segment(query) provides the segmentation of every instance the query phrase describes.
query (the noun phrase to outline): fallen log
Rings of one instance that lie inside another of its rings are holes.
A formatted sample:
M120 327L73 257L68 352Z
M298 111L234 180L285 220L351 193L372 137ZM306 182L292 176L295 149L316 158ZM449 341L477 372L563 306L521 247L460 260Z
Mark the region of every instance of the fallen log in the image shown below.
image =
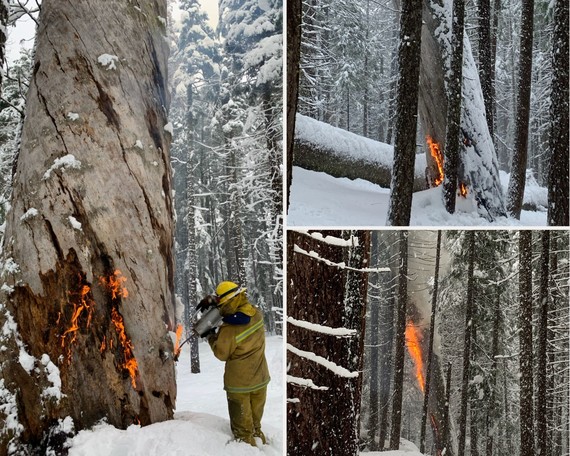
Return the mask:
M351 179L363 179L386 188L390 188L393 160L393 146L366 138L302 115L296 114L296 121L294 143L293 165L314 171L324 172L334 177L345 177ZM425 154L416 155L414 186L412 191L420 191L428 188L425 176L426 164Z

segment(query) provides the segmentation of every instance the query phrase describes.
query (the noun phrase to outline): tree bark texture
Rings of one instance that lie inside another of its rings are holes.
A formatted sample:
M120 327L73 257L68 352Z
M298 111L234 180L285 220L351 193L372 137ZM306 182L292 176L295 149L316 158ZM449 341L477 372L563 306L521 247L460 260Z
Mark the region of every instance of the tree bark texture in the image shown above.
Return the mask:
M395 450L399 450L401 428L403 388L404 368L406 314L408 295L407 296L408 253L408 236L410 234L406 231L400 231L399 256L400 261L399 270L396 322L395 341L394 368L394 385L392 403L392 417L390 441L390 449Z
M286 129L287 165L287 210L289 206L293 158L293 143L295 127L295 116L297 109L299 78L300 52L301 44L302 0L291 0L287 2L287 71L287 125Z
M498 164L492 138L486 124L485 109L480 82L468 37L465 34L463 44L464 54L463 65L461 131L460 163L458 173L458 180L465 184L469 193L473 193L480 214L491 220L506 214L504 206L502 187L500 183ZM446 95L450 82L446 80L445 73L451 66L451 44L449 31L452 27L452 0L424 0L423 5L422 52L419 97L419 114L424 136L428 136L440 149L445 139L447 118L447 99ZM440 175L438 167L429 150L426 155L428 180L433 183Z
M400 39L398 57L399 72L397 89L395 138L394 145L394 158L393 171L390 190L390 200L387 218L387 224L395 226L409 226L411 214L415 161L418 100L418 85L420 69L421 33L422 25L421 0L402 0L400 27Z
M305 128L298 126L302 122L307 122L311 125L319 121L298 115L294 144L294 153L292 165L313 171L324 172L334 177L345 177L351 179L363 179L376 184L384 188L389 188L392 176L392 163L384 159L387 154L384 149L390 146L383 144L326 124L329 141L338 144L346 144L347 154L340 154L337 150L322 144L311 138L309 129L305 135ZM413 182L413 192L428 189L425 177L425 154L420 154L415 158L416 163ZM362 158L354 157L354 151L362 151ZM376 148L378 152L376 156L367 152Z
M288 429L287 455L354 455L358 453L357 437L358 411L360 376L359 371L362 360L365 283L365 274L355 272L360 278L349 279L347 270L328 264L302 253L299 249L309 252L313 251L320 257L337 264L346 261L346 247L327 243L303 233L289 231L287 235L288 263L288 318L335 328L353 329L357 331L348 337L340 337L306 329L289 321L287 325L288 349L287 423ZM353 258L350 264L357 269L367 266L367 253ZM345 299L355 299L356 294L346 292L360 288L361 295L353 309L347 308ZM335 363L337 367L332 370L315 361L312 354ZM341 231L325 231L323 235L341 238ZM357 237L361 243L369 234L360 232ZM292 379L302 379L310 381L302 384ZM353 279L360 283L354 284Z
M7 28L9 12L10 9L9 0L0 0L0 68L4 68L6 59L5 47L7 39ZM0 95L2 95L1 90L3 79L3 70L0 74Z
M446 209L449 213L454 213L456 200L459 161L460 139L461 108L462 102L461 91L463 76L463 61L464 15L465 5L464 0L454 0L453 13L451 71L451 77L448 86L448 98L447 125L445 141L444 156L443 196Z
M519 219L522 207L526 178L528 147L528 140L532 68L533 25L534 13L534 0L523 0L522 5L520 39L520 54L518 83L515 135L515 140L511 165L511 172L508 189L507 202L507 210L512 217Z
M487 124L491 138L493 138L494 132L494 122L493 99L494 92L493 87L494 70L495 62L494 58L493 41L491 35L491 0L480 0L478 5L479 19L479 34L478 38L479 56L479 72L483 97L485 105L485 109Z
M536 433L537 453L542 456L546 454L548 442L547 425L547 342L549 299L549 271L550 249L550 231L544 229L541 234L542 245L541 258L540 288L539 297L540 308L537 339L538 339L537 387L536 416Z
M555 226L569 226L569 127L569 55L569 2L564 0L556 0L554 8L554 29L552 43L553 50L552 55L552 66L553 70L550 115L550 130L549 145L551 152L548 188L548 225Z
M466 312L463 361L463 365L461 397L459 441L458 456L463 456L465 452L467 421L467 413L469 393L469 382L471 354L471 337L473 321L474 279L475 240L475 235L474 231L468 231L466 235L469 246L469 264L468 264Z
M174 329L171 174L168 153L170 138L166 131L168 95L165 87L168 49L161 17L166 17L166 1L140 1L137 9L130 3L115 1L66 2L45 0L42 5L33 76L27 100L26 115L14 182L11 211L7 220L4 251L3 323L13 321L18 326L2 339L7 349L0 354L5 392L13 397L19 428L3 422L2 452L10 441L24 452L23 443L39 447L51 427L64 417L72 417L76 432L103 419L122 429L136 421L144 425L172 418L176 392L172 342L166 328ZM56 366L61 380L61 399L49 393ZM33 357L28 365L21 363L23 350Z
M519 232L519 292L520 306L519 315L520 365L520 456L534 456L533 385L533 338L532 321L533 317L532 304L532 271L531 267L532 257L532 232L524 230Z

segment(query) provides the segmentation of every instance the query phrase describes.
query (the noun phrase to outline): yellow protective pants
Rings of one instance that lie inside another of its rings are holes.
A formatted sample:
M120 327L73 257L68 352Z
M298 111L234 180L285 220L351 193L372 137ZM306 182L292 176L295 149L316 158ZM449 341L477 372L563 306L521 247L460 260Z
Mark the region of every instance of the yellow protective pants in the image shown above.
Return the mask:
M262 441L265 445L266 440L261 428L261 421L266 400L266 396L267 386L256 391L248 393L233 393L227 392L228 408L229 412L231 429L233 434L236 439L249 443L251 445L256 446L255 437L260 437Z

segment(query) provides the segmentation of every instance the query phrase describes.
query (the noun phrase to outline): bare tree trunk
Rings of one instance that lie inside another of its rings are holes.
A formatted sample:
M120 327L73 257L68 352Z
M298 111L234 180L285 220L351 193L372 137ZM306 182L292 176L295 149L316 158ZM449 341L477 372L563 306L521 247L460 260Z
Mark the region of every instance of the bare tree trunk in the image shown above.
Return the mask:
M545 229L542 233L541 270L539 299L540 305L540 315L537 338L538 340L538 355L537 390L536 429L536 433L537 453L542 456L546 455L547 439L547 394L546 390L547 384L547 338L548 322L549 300L549 271L550 249L550 232Z
M481 82L482 92L484 100L487 124L491 137L494 136L493 86L493 75L495 62L494 57L493 42L491 38L491 0L480 0L478 5L479 21L479 38L478 42L479 50L479 73Z
M450 433L451 429L450 420L450 413L449 415L450 407L451 384L452 364L453 363L449 362L447 368L446 381L446 385L445 389L446 393L446 397L444 411L444 429L443 434L444 436L443 441L445 445L445 455L450 454L451 446L451 438Z
M520 310L519 315L520 363L520 456L534 456L533 407L533 355L532 351L533 345L532 316L532 271L531 267L532 255L532 231L520 231L519 238L519 288Z
M6 60L5 47L7 39L7 31L8 19L10 7L9 0L0 0L0 68L4 69ZM0 95L2 95L1 91L3 79L3 69L0 73Z
M507 200L507 211L513 217L519 220L522 207L526 178L528 147L528 139L532 67L533 24L534 0L523 0L520 37L520 55L518 85L518 102L516 116L516 128L514 150L512 160Z
M487 414L486 437L486 456L493 456L493 441L500 441L496 437L498 433L498 415L499 404L497 404L498 390L498 364L497 357L499 354L499 348L501 309L500 292L497 290L497 296L495 303L493 325L492 348L492 363L490 381L490 390L489 409Z
M169 103L166 82L168 47L164 39L166 10L165 1L139 1L140 12L128 3L117 1L83 1L74 3L46 0L42 4L33 79L30 86L10 212L7 221L4 254L4 275L2 323L10 322L11 332L3 336L9 349L0 353L5 393L12 397L19 427L3 422L1 448L4 453L9 442L23 453L28 451L23 441L39 450L49 444L47 436L60 419L72 417L76 432L103 420L122 429L136 421L144 425L172 418L176 394L172 343L166 331L174 326L171 171L168 154L170 139L166 132L166 108ZM58 375L62 385L58 392L55 379ZM27 363L21 363L21 353L26 352Z
M433 345L437 304L437 298L439 282L439 268L441 248L441 230L438 230L434 277L434 282L432 294L431 310L430 329L427 363L425 388L424 397L422 416L420 443L420 452L423 453L425 449L425 438L429 399L431 374L432 368Z
M297 109L298 92L299 82L299 74L301 39L302 5L302 0L288 0L287 5L287 89L287 129L286 133L287 149L287 211L289 207L293 157L293 143L295 128L295 116Z
M390 449L395 450L399 449L401 427L404 367L406 314L407 302L408 246L408 231L400 231L400 240L399 244L400 256L400 261L398 285L398 302L395 341L394 370L394 390L392 404L392 418L390 442Z
M465 328L462 383L461 396L460 424L458 456L463 456L465 453L466 431L467 425L467 412L469 392L469 382L471 354L471 337L473 321L474 293L474 270L475 248L475 238L474 231L468 231L466 234L466 239L469 244L468 248L469 256L468 273L467 278L468 282L467 287L466 313Z
M387 224L397 226L409 226L411 214L416 142L419 73L420 67L421 35L422 22L421 13L421 0L402 0L402 9L400 25L400 40L398 60L399 68L399 75L397 93L397 104L393 170L387 219Z
M365 293L365 274L355 271L349 275L339 264L347 260L346 246L339 245L342 233L337 231L325 231L323 235L332 236L335 242L322 241L310 235L289 231L287 244L288 254L288 323L287 327L288 343L288 408L287 412L288 430L287 452L291 456L312 454L321 455L354 455L358 454L357 435L361 364L362 360L365 294L358 296L358 292ZM364 251L354 250L348 254L351 267L361 269L368 264L367 233L360 232L355 235ZM303 322L316 324L343 331L343 337L303 326ZM316 252L319 258L329 260L333 265L320 261L308 252ZM316 421L325 422L326 426L315 426ZM330 369L330 363L337 366Z
M379 390L380 386L379 357L380 350L379 343L379 313L381 302L380 294L383 282L380 275L378 274L370 280L368 296L368 306L370 309L370 322L369 331L370 337L369 341L370 345L369 356L370 361L369 390L368 402L369 406L368 433L367 437L368 441L368 446L370 451L378 451L380 447L376 438L379 427L380 418L379 409ZM373 231L371 234L371 267L377 267L380 263L380 252L379 231Z
M451 76L448 85L448 92L447 128L446 133L444 155L443 197L446 209L450 214L455 212L456 197L458 182L460 139L461 114L462 96L461 92L463 76L463 48L464 26L464 13L465 5L464 0L454 0L452 39Z
M569 226L569 133L568 129L569 121L569 53L569 5L567 0L556 0L554 7L554 28L552 44L552 63L553 71L551 97L549 146L551 150L548 186L548 225L555 226Z

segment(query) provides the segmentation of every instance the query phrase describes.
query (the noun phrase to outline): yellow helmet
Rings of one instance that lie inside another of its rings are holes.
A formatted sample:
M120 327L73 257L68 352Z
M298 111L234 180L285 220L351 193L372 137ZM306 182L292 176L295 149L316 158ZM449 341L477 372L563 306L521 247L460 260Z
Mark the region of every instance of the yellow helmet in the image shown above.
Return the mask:
M233 282L228 281L224 281L219 284L216 289L216 296L219 298L218 305L222 305L234 297L242 291L241 287Z

